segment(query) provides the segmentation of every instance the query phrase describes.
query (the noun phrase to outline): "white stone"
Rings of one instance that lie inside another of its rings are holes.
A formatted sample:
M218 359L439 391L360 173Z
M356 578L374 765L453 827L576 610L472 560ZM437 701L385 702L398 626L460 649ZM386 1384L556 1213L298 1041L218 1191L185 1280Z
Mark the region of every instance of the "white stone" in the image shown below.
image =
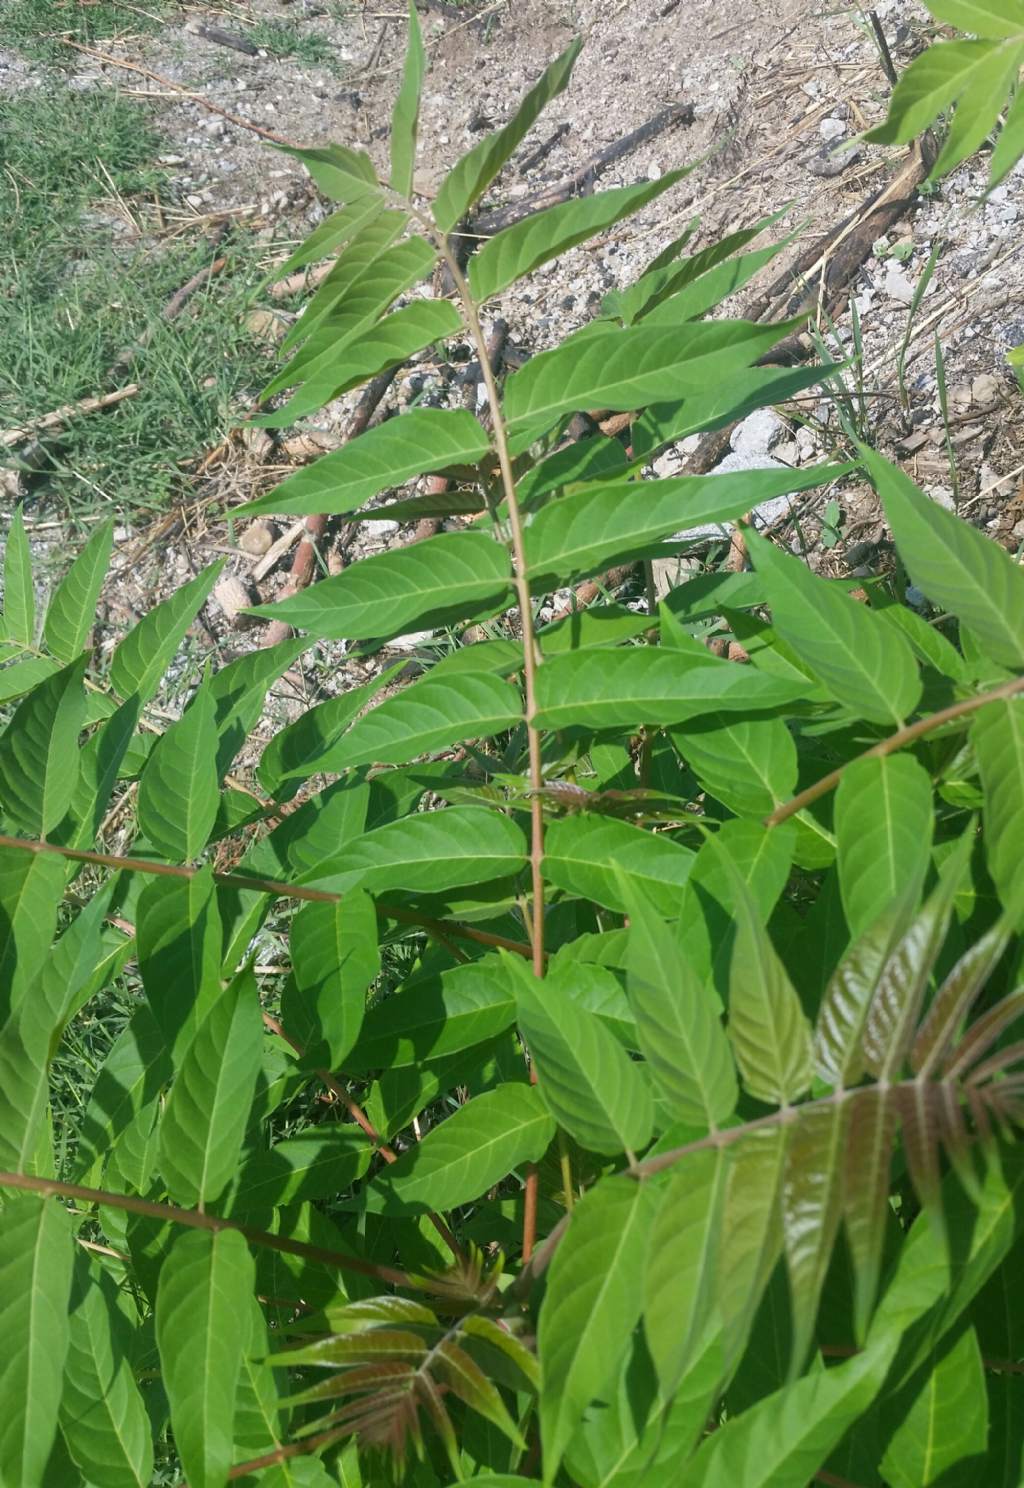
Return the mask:
M889 299L909 305L913 299L914 291L914 286L895 262L890 262L887 267L885 278L881 287L883 292Z
M837 140L846 134L846 127L842 120L832 117L826 117L821 122L819 127L822 137L827 141Z
M784 429L782 422L771 408L757 409L741 422L734 431L730 440L731 449L738 454L751 457L758 456L766 456L771 445L778 440ZM739 468L758 468L747 465Z
M956 505L952 492L949 488L939 485L926 487L926 492L937 505L948 511L956 512Z

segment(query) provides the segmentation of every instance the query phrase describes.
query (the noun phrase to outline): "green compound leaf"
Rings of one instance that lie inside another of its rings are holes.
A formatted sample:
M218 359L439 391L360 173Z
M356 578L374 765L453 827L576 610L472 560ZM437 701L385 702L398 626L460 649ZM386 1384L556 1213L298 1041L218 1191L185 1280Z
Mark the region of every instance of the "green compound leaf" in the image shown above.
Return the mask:
M236 516L262 512L308 514L313 513L339 514L353 511L381 492L396 487L419 475L463 465L475 465L487 455L489 444L478 421L466 410L415 409L371 429L354 440L295 473L267 495L238 509Z
M798 775L798 757L793 735L782 717L770 717L730 719L727 714L711 714L672 732L673 741L682 757L694 772L702 788L739 816L763 817L795 793Z
M315 182L330 199L346 203L362 201L369 197L380 197L380 187L371 159L364 151L354 150L335 144L314 148L299 148L277 144L277 148L299 160L306 168Z
M290 345L301 336L304 345L268 383L261 397L264 402L286 388L304 384L316 385L332 381L335 367L358 350L361 337L372 330L399 297L428 274L436 261L436 250L418 235L404 238L378 254L373 252L375 236L386 235L391 221L386 215L365 234L358 251L349 250L304 316L293 327L286 344Z
M412 192L421 89L426 63L425 51L414 0L409 0L408 39L402 84L393 109L391 129L391 189L407 197Z
M14 1488L43 1488L46 1465L56 1435L63 1374L69 1339L68 1304L71 1288L74 1245L69 1214L59 1200L28 1194L6 1195L0 1225L0 1327L4 1341L0 1365L0 1480Z
M171 1079L173 1068L161 1030L148 1006L144 1003L136 1011L109 1051L95 1078L84 1112L79 1121L79 1136L72 1174L73 1181L95 1184L103 1158L118 1136Z
M219 996L196 1032L175 1079L161 1120L159 1163L170 1193L175 1201L189 1207L214 1201L223 1191L237 1167L260 1066L263 1042L256 978L247 969Z
M929 0L928 9L935 18L981 38L997 40L1019 37L1024 27L1024 15L1021 10L1020 0Z
M570 963L552 969L543 982L535 980L526 967L516 963L514 975L520 1026L529 1047L541 1094L552 1115L574 1138L591 1151L611 1155L642 1150L650 1140L654 1120L653 1101L643 1073L597 1017L578 1006L568 989L575 971Z
M615 1176L592 1188L574 1208L567 1232L553 1258L538 1322L538 1349L541 1365L540 1416L546 1482L553 1482L566 1449L589 1404L603 1394L616 1373L643 1307L643 1262L660 1195L649 1185Z
M470 261L469 280L475 299L481 302L491 298L536 268L637 211L685 177L689 173L685 169L668 172L658 180L598 193L589 197L560 204L531 215L487 240Z
M718 321L667 327L596 330L534 357L506 381L505 414L511 427L528 425L566 413L594 407L628 410L656 401L706 393L712 385L749 366L792 328L786 324L767 327L741 321Z
M246 1159L238 1173L237 1184L232 1191L228 1213L258 1213L270 1208L335 1197L347 1191L366 1171L372 1154L371 1144L362 1129L354 1122L324 1124L308 1128Z
M733 1113L739 1093L732 1056L715 1000L679 955L674 935L647 899L621 874L620 880L630 925L626 961L629 1002L635 1016L640 1048L673 1120L710 1130L724 1124Z
M813 573L800 560L786 554L750 530L746 537L755 569L766 584L775 630L839 701L863 717L880 724L900 724L909 716L921 696L921 682L910 645L876 614Z
M964 1326L945 1339L897 1396L883 1404L883 1416L896 1424L880 1465L886 1481L894 1488L920 1488L955 1480L954 1470L967 1457L982 1461L988 1441L988 1402L984 1370L977 1335L972 1327Z
M234 1424L236 1391L250 1337L252 1300L255 1287L255 1267L244 1238L236 1230L193 1230L177 1235L160 1269L155 1312L157 1342L176 1446L190 1488L223 1488L234 1457Z
M131 1348L133 1341L131 1324L119 1300L117 1285L109 1274L79 1250L75 1258L75 1275L69 1315L70 1336L60 1413L61 1430L71 1456L96 1488L149 1488L153 1466L153 1452L150 1421L132 1369Z
M158 852L173 862L192 861L205 846L217 818L218 798L216 706L208 676L199 688L183 716L158 739L146 763L139 783L138 804L140 826Z
M259 782L272 797L285 800L294 795L303 779L330 768L330 751L373 695L392 680L403 669L404 663L396 663L362 686L351 689L310 709L294 722L276 733L263 752L258 769Z
M738 871L729 863L737 925L730 975L728 1031L744 1085L754 1098L774 1104L788 1104L803 1094L810 1084L812 1073L810 1028L796 993L764 927L754 899Z
M337 397L363 384L384 371L403 362L432 343L459 332L462 324L456 308L448 300L417 300L391 313L357 337L345 341L317 367L315 374L304 378L301 387L281 409L251 420L254 424L266 428L285 427L318 410Z
M555 1123L536 1088L522 1083L506 1083L467 1102L430 1131L425 1138L375 1178L359 1201L372 1213L401 1214L446 1211L472 1201L523 1164L540 1160L555 1135Z
M731 520L770 498L829 482L850 467L813 467L805 471L753 470L700 477L668 477L654 481L590 483L583 490L546 505L533 519L524 534L528 577L537 588L564 582L656 551L658 543L676 531Z
M521 870L526 858L526 840L518 825L499 813L476 807L454 807L441 811L420 813L383 825L352 842L340 858L327 861L303 875L299 881L343 894L358 886L374 894L385 889L401 889L428 894L508 876Z
M967 624L987 656L999 664L1016 669L1024 668L1024 572L997 544L932 501L903 472L863 445L857 448L881 499L899 554L913 583L935 604Z
M225 560L220 559L148 613L121 641L113 656L110 674L111 687L125 699L137 693L144 702L152 696L191 624L211 592L223 569Z
M721 1229L729 1156L725 1149L704 1149L678 1163L665 1184L658 1213L653 1225L644 1279L644 1332L665 1398L670 1398L688 1367L696 1345L717 1310L715 1302L717 1273L722 1244Z
M290 1034L307 1047L304 1068L341 1068L362 1027L367 992L380 971L377 916L372 899L357 889L337 903L307 903L292 919L290 934L293 982L283 993L282 1016Z
M44 838L60 823L72 801L79 774L78 736L85 718L84 679L87 659L83 656L41 682L21 701L0 737L0 801L6 817L30 836Z
M337 253L383 210L380 200L370 195L334 212L315 228L298 249L284 262L275 265L257 291L261 293L265 286L290 276L295 270L317 262Z
M58 660L68 663L76 659L87 645L96 617L96 606L107 570L112 549L114 523L112 518L96 529L53 594L47 610L44 626L44 637L48 648Z
M984 792L984 844L988 869L1004 903L1010 906L1016 888L1019 896L1021 852L1024 841L1024 699L1012 698L995 701L977 713L971 732Z
M471 738L485 739L520 722L524 706L518 689L497 676L460 671L449 675L427 676L405 688L362 717L331 751L326 768L339 771L363 764L380 763L403 764Z
M623 911L627 908L623 890L623 879L635 887L657 912L669 917L677 913L695 856L693 852L664 834L655 834L627 823L583 812L554 821L545 834L544 878L566 892L590 899L610 909Z
M844 912L851 934L858 937L896 898L922 888L929 867L933 822L932 783L926 771L912 756L905 754L872 758L854 762L843 774L835 799L835 827L838 849L838 870Z
M546 105L563 91L568 83L582 43L577 39L548 67L536 85L527 93L512 120L496 133L487 135L453 167L442 184L433 205L434 221L442 232L449 233L473 204L483 193L525 137Z
M486 613L508 593L510 582L509 556L504 547L482 533L466 532L443 535L406 547L364 559L341 574L313 586L276 605L257 607L252 613L285 622L319 637L361 639L394 637L410 630L432 627Z
M366 1015L358 1040L344 1060L346 1072L361 1072L379 1068L390 1070L448 1056L492 1039L515 1023L516 1009L513 985L501 960L495 954L439 973L418 975L405 982L398 992L377 1003Z
M25 989L35 977L53 939L65 883L65 866L57 856L4 847L0 852L0 1025L12 1009L17 1006Z
M222 930L212 869L207 865L189 879L155 879L140 892L136 914L137 958L147 1000L176 1067L200 1024L220 994Z
M3 639L27 647L33 645L35 640L36 608L30 551L26 534L22 507L18 504L8 530L4 555Z
M537 673L537 725L543 728L634 728L642 724L676 725L693 718L725 711L749 712L775 707L795 700L806 690L798 683L774 677L709 656L698 664L683 664L676 653L657 647L642 647L625 650L596 650L551 658Z

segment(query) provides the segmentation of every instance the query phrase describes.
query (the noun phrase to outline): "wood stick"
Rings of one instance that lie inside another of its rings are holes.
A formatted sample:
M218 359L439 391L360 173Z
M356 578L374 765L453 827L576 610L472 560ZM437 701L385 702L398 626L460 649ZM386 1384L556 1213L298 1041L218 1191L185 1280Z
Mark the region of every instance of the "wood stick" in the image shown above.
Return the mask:
M471 220L464 232L468 239L464 251L468 253L474 245L473 239L489 236L537 212L566 201L592 186L597 177L615 163L660 134L679 125L691 125L695 117L693 104L679 103L663 110L638 128L597 152L565 180L523 201L479 214Z
M73 418L99 411L115 405L138 394L141 385L133 383L103 396L85 398L73 403L63 406L20 427L0 432L0 447L11 448L45 431L60 427Z
M117 58L92 47L64 38L64 44L109 66L134 72L148 78L169 90L180 98L188 99L203 108L218 115L236 126L246 129L275 143L294 147L293 142L276 133L231 112L214 103L202 95L187 89L172 80L145 67L140 64Z

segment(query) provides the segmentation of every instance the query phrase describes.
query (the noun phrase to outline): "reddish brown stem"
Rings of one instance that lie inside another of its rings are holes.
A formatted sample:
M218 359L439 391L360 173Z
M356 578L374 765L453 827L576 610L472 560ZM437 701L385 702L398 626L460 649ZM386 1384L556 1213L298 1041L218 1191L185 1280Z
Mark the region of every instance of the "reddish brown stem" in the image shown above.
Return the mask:
M195 876L201 869L182 865L175 865L72 848L52 843L0 835L0 847L39 853L52 853L73 861L89 863L119 871L138 872L187 880ZM424 929L436 935L465 939L493 948L502 948L527 959L534 955L531 946L454 922L440 921L391 904L377 903L377 913L383 917ZM340 903L344 896L333 892L234 873L213 872L214 881L225 886L255 891L278 897L325 903Z
M112 1207L163 1221L215 1232L227 1229L238 1231L253 1244L310 1259L335 1268L371 1277L390 1285L415 1288L420 1285L416 1277L398 1269L364 1261L358 1258L262 1231L235 1221L195 1210L189 1210L132 1196L20 1173L0 1172L0 1187L81 1200L87 1203Z
M766 827L773 827L787 820L837 786L847 769L861 760L889 755L947 723L969 714L992 702L1007 698L1024 691L1024 677L1013 679L989 691L961 701L901 729L825 776L780 806L764 820Z

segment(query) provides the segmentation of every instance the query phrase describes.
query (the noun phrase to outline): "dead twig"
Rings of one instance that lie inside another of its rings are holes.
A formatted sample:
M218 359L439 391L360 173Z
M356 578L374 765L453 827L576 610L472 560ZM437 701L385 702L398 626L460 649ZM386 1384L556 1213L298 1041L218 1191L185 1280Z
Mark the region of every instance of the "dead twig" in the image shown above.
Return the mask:
M66 38L64 44L109 66L134 72L145 77L167 89L178 98L186 99L240 127L278 144L294 147L294 143L278 134L227 110L207 98L140 64L120 59L81 43Z
M534 151L522 163L519 168L519 175L525 176L545 159L556 146L569 132L571 128L570 122L565 121Z
M30 422L26 425L0 432L0 447L11 448L48 430L61 427L72 419L111 407L139 393L140 385L134 383L105 395L86 398L59 408Z
M219 257L195 274L170 297L162 312L163 320L170 321L175 319L181 312L187 302L196 291L202 287L215 275L221 272L228 263L227 257Z
M252 57L257 57L261 54L259 47L243 34L225 30L219 27L201 22L186 22L185 29L205 40L234 50Z
M597 152L565 180L523 201L479 214L471 220L464 230L466 253L470 252L476 238L488 237L537 212L569 200L578 194L589 190L600 175L612 165L659 135L674 127L693 124L695 115L692 103L679 103L661 111L651 119L619 140Z

